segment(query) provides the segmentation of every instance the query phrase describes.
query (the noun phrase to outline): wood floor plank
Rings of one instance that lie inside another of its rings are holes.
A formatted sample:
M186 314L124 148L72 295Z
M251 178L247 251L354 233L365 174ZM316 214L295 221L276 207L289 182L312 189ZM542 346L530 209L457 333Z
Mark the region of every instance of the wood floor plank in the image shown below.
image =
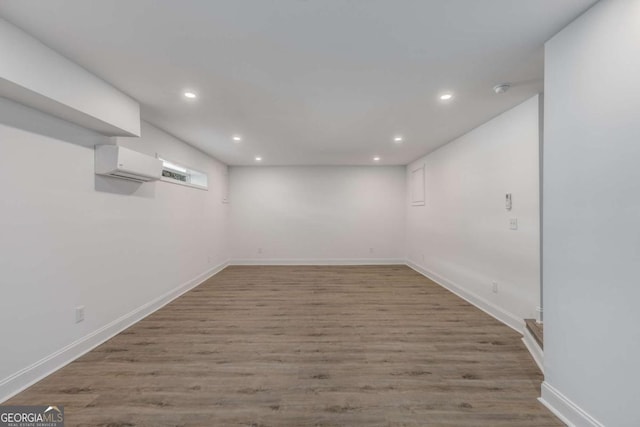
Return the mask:
M5 404L64 404L67 426L493 426L560 426L564 425L537 401L542 377L516 332L405 266L234 266L226 269L203 284L17 396Z

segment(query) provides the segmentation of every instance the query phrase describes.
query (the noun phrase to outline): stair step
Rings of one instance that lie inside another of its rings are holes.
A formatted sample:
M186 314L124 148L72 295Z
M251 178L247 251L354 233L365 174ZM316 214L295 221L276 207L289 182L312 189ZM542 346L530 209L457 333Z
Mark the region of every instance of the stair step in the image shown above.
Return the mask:
M534 319L525 319L525 323L527 328L530 332L533 337L542 350L543 348L543 324L538 322Z

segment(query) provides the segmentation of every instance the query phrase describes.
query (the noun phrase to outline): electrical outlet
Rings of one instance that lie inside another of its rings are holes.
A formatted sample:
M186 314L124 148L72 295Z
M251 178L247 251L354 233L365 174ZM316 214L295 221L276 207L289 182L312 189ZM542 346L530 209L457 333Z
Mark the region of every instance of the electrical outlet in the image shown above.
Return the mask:
M374 253L374 248L370 247L369 249L369 253L372 254Z
M262 254L263 253L263 249L261 247L257 249L258 254Z
M518 219L516 218L510 218L510 229L513 230L517 230L518 228Z
M84 321L85 315L85 307L83 306L79 306L75 308L75 319L76 323L80 323L80 322Z
M493 281L492 284L492 292L494 293L498 293L498 283L495 281Z

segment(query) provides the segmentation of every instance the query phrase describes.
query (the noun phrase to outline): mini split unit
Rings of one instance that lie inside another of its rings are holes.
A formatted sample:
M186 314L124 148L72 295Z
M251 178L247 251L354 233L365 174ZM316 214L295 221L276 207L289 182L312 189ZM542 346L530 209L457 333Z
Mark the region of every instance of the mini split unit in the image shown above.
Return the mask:
M95 174L113 177L138 182L145 182L159 180L162 174L162 160L116 145L97 145L95 148Z

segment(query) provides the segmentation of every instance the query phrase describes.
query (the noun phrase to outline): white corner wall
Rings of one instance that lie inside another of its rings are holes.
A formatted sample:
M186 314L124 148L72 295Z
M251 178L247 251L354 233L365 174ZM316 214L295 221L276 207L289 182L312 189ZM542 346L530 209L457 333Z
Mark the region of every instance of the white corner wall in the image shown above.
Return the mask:
M232 247L234 262L262 264L267 263L404 263L405 177L404 166L358 166L258 167L230 167L230 200L232 216Z
M407 166L407 174L425 164L425 206L411 206L407 197L407 251L409 265L472 302L519 331L522 327L524 318L535 318L540 299L539 206L539 97L536 96ZM505 193L513 194L513 210L505 210ZM518 218L518 231L510 230L510 218ZM411 194L411 179L407 178L407 194ZM492 284L495 280L498 284L498 293L493 293Z
M226 166L150 125L143 123L143 137L119 141L129 147L151 154L156 152L208 173L210 186L208 191L162 182L141 184L94 175L94 144L110 142L104 137L0 97L0 237L0 334L3 343L0 358L0 401L71 360L214 273L228 261L227 238L227 205L221 203ZM75 306L86 307L85 322L75 323Z
M605 0L598 3L547 43L545 66L544 228L545 379L541 399L573 426L640 427L640 368L640 338L638 302L640 298L640 235L637 222L640 217L640 5L638 0Z

